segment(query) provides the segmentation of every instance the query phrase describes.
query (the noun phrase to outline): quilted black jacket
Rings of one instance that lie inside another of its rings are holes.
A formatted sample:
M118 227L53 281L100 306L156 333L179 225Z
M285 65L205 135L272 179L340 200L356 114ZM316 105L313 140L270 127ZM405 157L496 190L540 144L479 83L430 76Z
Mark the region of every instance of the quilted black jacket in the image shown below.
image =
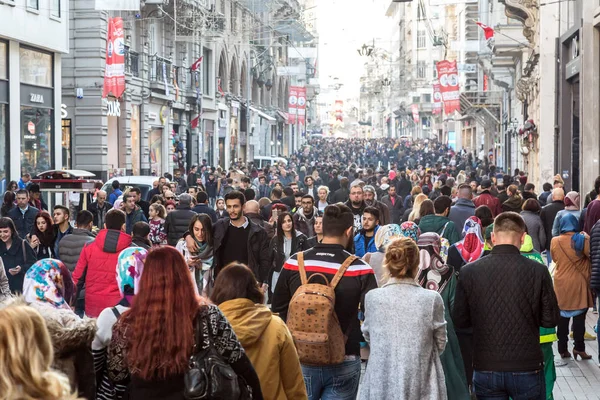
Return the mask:
M543 365L543 357L539 344L539 327L551 328L557 325L559 318L559 310L550 274L545 266L535 261L530 260L520 254L519 249L511 245L497 245L489 255L463 267L457 284L454 307L452 317L457 328L473 328L474 355L473 362L475 370L484 371L529 371L541 369Z
M600 293L600 221L593 225L590 237L590 243L591 273L591 278L590 285L592 290L596 291L596 293Z

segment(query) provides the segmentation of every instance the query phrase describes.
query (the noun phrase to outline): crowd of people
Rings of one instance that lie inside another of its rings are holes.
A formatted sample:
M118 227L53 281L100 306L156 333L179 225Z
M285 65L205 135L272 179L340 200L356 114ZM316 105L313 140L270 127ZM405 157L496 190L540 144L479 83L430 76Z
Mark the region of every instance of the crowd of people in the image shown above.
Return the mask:
M98 184L88 195L87 209L57 205L49 211L38 186L28 175L8 185L0 211L0 354L0 399L182 399L201 398L258 399L373 399L435 399L506 398L551 399L556 376L552 343L557 341L560 358L590 360L584 341L597 339L584 328L589 308L596 312L596 292L600 290L600 176L589 194L566 192L560 175L543 185L540 195L524 172L505 173L494 166L491 154L458 152L438 142L383 139L312 139L285 162L260 169L239 163L228 169L203 165L158 177L144 199L140 188L114 181L108 194Z

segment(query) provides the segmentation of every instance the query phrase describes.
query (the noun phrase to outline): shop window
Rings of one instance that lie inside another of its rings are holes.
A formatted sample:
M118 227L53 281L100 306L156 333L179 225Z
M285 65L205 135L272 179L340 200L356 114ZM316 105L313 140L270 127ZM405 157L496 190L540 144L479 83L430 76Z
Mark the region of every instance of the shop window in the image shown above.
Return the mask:
M7 51L7 46L6 42L1 42L0 40L0 79L4 80L9 78L8 77L8 72Z
M63 169L72 169L72 164L71 148L72 138L71 119L61 119L62 131L62 138L61 142L62 148L62 163Z
M0 191L3 193L6 189L7 181L6 183L6 178L8 175L8 159L7 155L8 143L8 104L0 104Z
M20 47L20 80L22 84L27 84L46 87L53 87L53 67L53 58L51 54L41 52L26 48Z
M53 113L52 109L27 106L21 106L21 172L28 172L34 175L47 170L51 169L52 163L51 159L52 149Z

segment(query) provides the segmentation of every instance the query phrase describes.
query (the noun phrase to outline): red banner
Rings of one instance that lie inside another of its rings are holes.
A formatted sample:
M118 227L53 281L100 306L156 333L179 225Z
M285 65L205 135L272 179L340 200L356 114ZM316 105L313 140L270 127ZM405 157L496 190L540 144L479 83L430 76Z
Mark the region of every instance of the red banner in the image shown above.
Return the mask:
M435 115L441 114L442 110L442 98L440 88L440 84L438 83L434 83L433 86L433 109L432 113Z
M106 50L106 62L105 73L102 97L106 98L110 92L117 98L121 97L125 89L125 50L123 26L122 18L117 17L108 19L108 26Z
M446 115L450 115L455 111L460 111L460 103L459 80L456 60L452 62L445 60L437 63L436 67L438 72L438 76L440 84L440 90Z
M298 87L292 85L289 90L288 113L289 113L288 124L294 125L296 122L298 102Z
M335 121L338 121L343 122L343 100L336 100L335 102L335 106L334 111Z
M419 124L420 122L419 109L417 104L413 104L411 107L412 112L413 120L416 124Z
M305 125L306 115L306 87L299 87L297 88L298 92L297 105L298 119L300 124Z

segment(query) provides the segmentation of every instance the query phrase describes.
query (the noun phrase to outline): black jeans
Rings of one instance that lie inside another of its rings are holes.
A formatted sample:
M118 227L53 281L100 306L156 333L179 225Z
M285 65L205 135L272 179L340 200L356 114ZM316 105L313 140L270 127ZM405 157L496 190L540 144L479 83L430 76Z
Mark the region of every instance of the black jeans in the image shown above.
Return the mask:
M574 349L581 352L585 352L585 345L584 340L585 328L586 312L571 318L573 319L572 325L574 338ZM569 327L570 318L561 317L559 322L557 331L558 341L558 349L560 353L568 351L568 342L569 338L568 336L570 332Z

